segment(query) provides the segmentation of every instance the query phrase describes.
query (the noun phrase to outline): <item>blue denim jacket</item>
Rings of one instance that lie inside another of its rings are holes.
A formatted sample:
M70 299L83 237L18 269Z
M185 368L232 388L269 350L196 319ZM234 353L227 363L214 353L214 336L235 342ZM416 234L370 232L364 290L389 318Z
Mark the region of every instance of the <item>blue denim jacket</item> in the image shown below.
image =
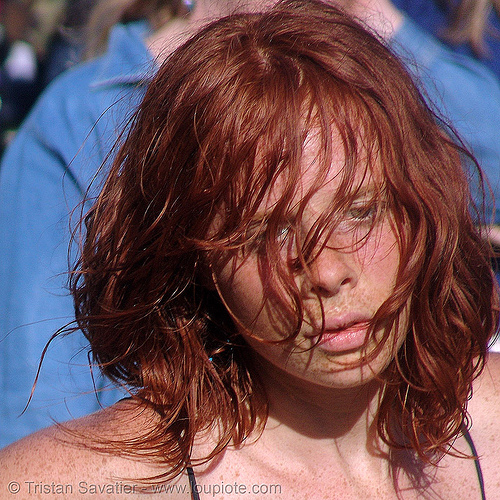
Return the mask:
M102 57L74 68L55 81L42 96L5 154L0 173L0 446L51 423L50 417L60 421L99 409L88 367L84 337L80 332L55 340L50 346L44 361L33 400L25 413L19 417L28 399L43 347L55 331L74 319L72 301L65 289L68 255L70 213L80 204L89 185L97 187L101 178L98 169L134 107L143 95L146 82L156 67L142 40L148 28L144 22L114 27L108 49ZM403 46L419 64L428 66L421 76L429 94L435 98L441 96L441 104L479 156L492 159L490 170L497 177L499 148L491 145L491 138L498 128L493 126L492 114L500 115L500 90L488 72L471 60L453 55L430 37L422 33L410 22L406 22L394 40L401 51ZM118 398L116 390L105 390L99 394L104 406ZM99 388L105 382L96 373L96 384ZM74 220L78 220L80 209L76 208ZM433 78L442 79L435 84Z
M28 400L43 348L53 333L74 318L72 301L65 287L67 280L70 212L75 210L72 220L77 221L81 210L78 206L131 111L142 97L148 77L154 72L155 65L143 42L148 26L145 22L116 26L111 33L108 50L102 57L74 68L55 81L41 97L5 154L0 170L0 447L52 422L50 418L61 421L97 410L99 405L93 392L94 385L89 372L85 338L80 332L57 339L50 345L43 363L33 400L24 414L20 416ZM117 390L103 390L98 397L104 406L117 399ZM104 385L102 378L95 372L95 383L98 388Z

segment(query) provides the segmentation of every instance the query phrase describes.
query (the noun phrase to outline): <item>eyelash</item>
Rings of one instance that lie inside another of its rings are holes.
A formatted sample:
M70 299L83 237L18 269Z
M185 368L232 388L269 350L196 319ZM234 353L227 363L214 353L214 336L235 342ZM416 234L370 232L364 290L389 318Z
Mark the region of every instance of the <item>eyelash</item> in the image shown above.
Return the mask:
M357 222L372 222L375 218L379 212L380 206L376 204L369 204L371 205L366 205L352 206L347 212L347 219L356 221Z

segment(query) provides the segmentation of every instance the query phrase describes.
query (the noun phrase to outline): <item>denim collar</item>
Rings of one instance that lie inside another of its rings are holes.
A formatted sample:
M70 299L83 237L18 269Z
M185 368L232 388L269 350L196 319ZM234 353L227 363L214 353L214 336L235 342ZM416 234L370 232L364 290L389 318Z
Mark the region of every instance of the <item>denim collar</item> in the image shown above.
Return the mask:
M99 69L96 76L91 83L91 88L95 89L114 86L147 84L155 73L157 66L152 55L147 48L144 41L151 32L151 27L147 21L142 20L128 23L115 25L111 31L106 52L101 57L99 63Z

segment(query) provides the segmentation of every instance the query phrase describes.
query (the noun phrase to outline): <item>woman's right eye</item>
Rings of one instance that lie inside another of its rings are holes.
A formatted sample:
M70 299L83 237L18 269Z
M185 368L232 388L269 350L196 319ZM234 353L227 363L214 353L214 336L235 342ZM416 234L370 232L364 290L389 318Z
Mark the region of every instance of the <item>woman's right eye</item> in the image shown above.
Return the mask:
M278 228L276 232L276 238L277 240L280 244L284 244L287 239L291 233L292 232L292 228L290 224L286 224Z
M250 226L247 232L247 242L254 247L260 247L269 239L267 238L273 239L269 234L271 230L267 223L257 223ZM292 231L292 227L290 223L286 223L279 226L274 231L274 240L282 247L288 239Z

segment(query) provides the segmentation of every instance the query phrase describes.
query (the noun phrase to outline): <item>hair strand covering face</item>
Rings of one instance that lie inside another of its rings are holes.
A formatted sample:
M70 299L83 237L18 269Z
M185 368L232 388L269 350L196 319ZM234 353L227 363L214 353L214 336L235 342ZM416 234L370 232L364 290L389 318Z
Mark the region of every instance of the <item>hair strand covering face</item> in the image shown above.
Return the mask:
M232 318L209 282L207 264L253 244L249 235L257 209L279 178L284 187L269 216L259 258L271 285L284 291L283 303L289 304L294 326L301 324L301 300L288 269L281 261L275 232L289 212L300 179L302 154L308 130L317 130L322 144L320 159L326 166L333 147L343 147L346 158L339 198L319 220L317 230L302 247L302 264L306 264L321 234L354 197L360 184L354 180L362 158L368 175L381 179L376 197L383 197L392 217L400 248L400 264L394 293L379 309L374 323L396 327L401 312L408 311L406 341L382 376L385 383L377 419L379 434L390 446L413 449L424 461L433 461L445 452L467 418L466 407L473 379L483 366L488 343L497 326L497 301L488 248L475 228L480 219L474 213L463 167L474 169L476 163L441 130L400 63L381 42L342 12L319 1L289 0L261 14L235 15L212 23L173 53L160 68L135 116L127 138L119 148L103 190L86 218L87 232L82 254L71 280L78 325L89 339L95 360L107 376L129 388L134 396L159 414L155 425L138 438L113 443L113 451L139 455L145 453L169 464L164 477L175 477L189 462L194 436L210 428L219 438L207 461L231 442L237 445L264 424L268 412L265 393Z

